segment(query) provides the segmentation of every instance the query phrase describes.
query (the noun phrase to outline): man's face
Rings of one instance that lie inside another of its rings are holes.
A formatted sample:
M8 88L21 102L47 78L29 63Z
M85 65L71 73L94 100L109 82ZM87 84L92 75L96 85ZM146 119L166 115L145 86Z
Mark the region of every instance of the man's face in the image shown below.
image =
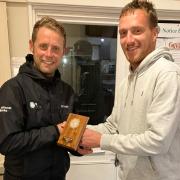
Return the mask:
M50 29L45 27L41 27L38 32L37 35L37 37L34 43L31 41L29 42L30 50L32 51L34 58L34 66L42 73L46 76L49 77L53 76L55 71L58 67L60 63L61 59L64 54L64 38L56 32Z
M147 13L143 10L138 9L133 12L129 12L124 16L121 17L119 21L119 25L120 41L121 46L127 59L130 63L133 70L136 69L143 59L151 52L155 49L156 40L157 36L158 33L157 28L150 28L149 19Z

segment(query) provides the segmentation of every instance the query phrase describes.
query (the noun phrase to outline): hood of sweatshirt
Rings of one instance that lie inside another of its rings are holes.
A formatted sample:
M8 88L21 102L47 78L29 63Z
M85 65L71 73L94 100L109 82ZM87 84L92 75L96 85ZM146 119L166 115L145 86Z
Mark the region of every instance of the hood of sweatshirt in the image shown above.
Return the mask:
M170 53L168 48L166 47L163 47L159 48L155 50L146 56L146 57L135 70L136 71L132 72L130 68L129 67L130 73L137 73L140 74L147 70L152 64L158 60L163 57L165 60L174 61L171 54Z
M137 78L141 75L152 65L161 58L164 58L164 60L173 61L174 61L171 54L170 53L168 48L166 47L162 47L155 50L146 56L146 57L134 71L131 70L131 66L129 66L130 75L129 73L128 78L128 82L126 98L127 101L127 96L128 98L130 83L133 88L133 96L131 102L131 106L133 103L135 90L136 86ZM132 76L134 80L132 82ZM126 106L126 101L125 104ZM132 83L134 84L131 84Z
M25 74L33 79L40 80L42 82L47 83L54 82L58 80L60 80L60 74L58 70L56 70L54 76L50 78L48 78L45 76L33 66L34 59L32 54L28 54L26 57L26 62L22 65L20 66L19 70L19 74Z

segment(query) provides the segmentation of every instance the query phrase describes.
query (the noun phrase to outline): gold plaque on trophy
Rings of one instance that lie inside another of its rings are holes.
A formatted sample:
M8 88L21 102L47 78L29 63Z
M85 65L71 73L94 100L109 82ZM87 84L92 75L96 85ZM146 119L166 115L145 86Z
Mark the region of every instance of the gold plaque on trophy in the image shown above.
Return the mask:
M57 144L68 148L70 149L77 150L77 148L78 146L85 129L88 121L89 119L89 117L76 114L70 113L67 119L67 121L65 125L64 129L57 142Z

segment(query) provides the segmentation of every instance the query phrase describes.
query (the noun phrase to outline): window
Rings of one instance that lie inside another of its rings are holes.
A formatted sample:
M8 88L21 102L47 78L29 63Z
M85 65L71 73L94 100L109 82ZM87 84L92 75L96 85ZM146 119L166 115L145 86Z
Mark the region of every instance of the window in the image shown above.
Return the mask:
M68 24L64 23L65 31L66 29L67 37L66 52L62 60L61 64L59 68L63 80L72 86L77 96L77 102L75 108L77 114L85 115L90 117L89 124L97 124L104 121L106 117L110 115L114 103L115 87L115 72L116 66L117 32L117 27L115 26L88 25L74 24Z

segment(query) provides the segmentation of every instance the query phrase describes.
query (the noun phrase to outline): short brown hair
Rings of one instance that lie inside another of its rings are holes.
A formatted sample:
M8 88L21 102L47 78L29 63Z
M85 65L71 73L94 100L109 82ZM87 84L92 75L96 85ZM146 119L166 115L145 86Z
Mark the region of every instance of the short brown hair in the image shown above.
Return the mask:
M158 19L156 11L153 4L150 2L145 1L133 0L133 1L127 4L122 10L120 16L120 18L126 15L127 13L132 12L132 14L135 10L139 9L143 10L147 13L149 17L149 21L150 25L151 28L159 26L158 25Z
M54 19L47 16L44 17L40 19L40 20L36 22L33 28L32 37L32 42L34 43L37 37L37 35L39 28L44 27L48 28L58 33L62 36L64 37L64 47L66 43L66 33L64 27L58 22Z

